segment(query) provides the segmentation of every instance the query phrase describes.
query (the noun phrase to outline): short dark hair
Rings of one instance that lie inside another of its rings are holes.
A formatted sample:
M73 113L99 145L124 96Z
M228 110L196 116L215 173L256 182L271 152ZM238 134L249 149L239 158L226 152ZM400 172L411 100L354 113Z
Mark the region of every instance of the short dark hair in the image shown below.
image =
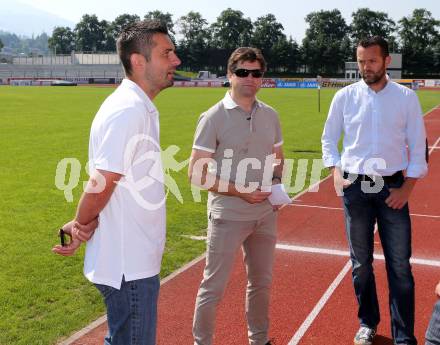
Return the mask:
M257 48L247 47L240 47L235 50L231 55L228 61L227 70L232 73L236 70L237 64L240 62L248 61L252 62L257 61L260 63L262 72L265 72L267 67L266 62L262 54L261 50Z
M121 32L116 42L117 50L120 59L124 68L126 74L130 75L132 71L132 68L130 60L130 56L135 53L143 55L149 61L154 44L153 37L156 34L163 34L168 35L168 31L166 25L157 20L144 20L132 24L124 28Z
M358 44L358 47L369 48L367 47L375 46L379 46L381 50L383 58L389 56L389 48L388 43L383 37L379 36L372 36L374 37L365 38L360 40Z

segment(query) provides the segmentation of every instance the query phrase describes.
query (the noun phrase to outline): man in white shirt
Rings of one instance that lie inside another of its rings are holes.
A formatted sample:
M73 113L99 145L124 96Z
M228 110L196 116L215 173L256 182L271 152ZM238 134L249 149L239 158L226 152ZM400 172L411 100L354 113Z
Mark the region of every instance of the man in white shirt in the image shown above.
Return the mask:
M417 180L427 174L426 149L426 137L422 113L417 96L413 91L390 80L385 73L390 60L387 41L378 36L360 41L357 48L357 59L362 80L338 91L332 101L322 137L323 164L331 169L337 194L343 196L347 235L353 268L353 283L359 307L358 314L361 326L354 339L356 345L372 344L380 318L373 269L374 230L376 221L385 257L390 294L390 306L392 333L394 344L417 345L414 335L414 282L409 261L411 254L411 227L408 204L410 194ZM342 153L337 149L340 134L344 134Z
M119 345L140 344L155 344L160 265L165 241L165 198L162 167L160 162L159 127L159 114L152 101L160 91L173 85L173 75L180 62L166 27L157 21L142 21L123 29L117 41L118 53L125 71L126 77L121 84L104 102L96 115L91 128L89 148L90 170L90 179L79 203L75 219L64 226L63 230L72 237L67 247L57 246L52 251L61 255L72 255L83 241L87 241L84 271L86 278L94 283L103 296L107 309L109 333L105 339L105 344ZM92 223L99 216L98 230L93 234L92 225L80 226Z

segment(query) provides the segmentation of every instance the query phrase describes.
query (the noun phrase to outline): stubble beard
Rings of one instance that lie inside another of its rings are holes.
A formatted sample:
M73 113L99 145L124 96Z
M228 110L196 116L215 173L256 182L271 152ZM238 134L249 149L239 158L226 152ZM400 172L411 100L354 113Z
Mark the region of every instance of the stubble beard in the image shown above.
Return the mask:
M381 81L386 74L386 70L384 66L382 69L382 70L376 73L374 73L370 76L368 77L364 74L362 74L362 77L366 84L369 85L373 85Z

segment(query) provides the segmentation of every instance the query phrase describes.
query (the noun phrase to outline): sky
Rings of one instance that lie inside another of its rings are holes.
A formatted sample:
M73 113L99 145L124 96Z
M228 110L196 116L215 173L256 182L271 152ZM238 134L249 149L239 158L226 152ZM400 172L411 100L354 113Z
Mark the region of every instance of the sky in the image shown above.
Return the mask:
M435 18L440 20L440 0L403 0L395 1L373 0L366 1L362 0L334 0L330 1L306 0L299 1L293 0L277 0L272 2L267 0L204 0L165 0L161 1L141 0L126 0L122 1L106 0L18 0L21 2L57 15L77 23L83 14L96 14L100 20L105 19L111 21L117 16L124 13L137 14L141 17L149 11L158 10L171 13L174 21L191 11L198 11L209 23L213 23L221 12L229 7L243 12L245 17L249 17L254 21L260 16L270 13L274 14L279 22L284 26L284 33L291 36L300 43L303 38L307 27L304 19L309 12L338 8L349 25L351 21L351 13L362 7L367 7L372 10L386 12L396 22L404 16L409 16L415 8L425 8L430 11Z

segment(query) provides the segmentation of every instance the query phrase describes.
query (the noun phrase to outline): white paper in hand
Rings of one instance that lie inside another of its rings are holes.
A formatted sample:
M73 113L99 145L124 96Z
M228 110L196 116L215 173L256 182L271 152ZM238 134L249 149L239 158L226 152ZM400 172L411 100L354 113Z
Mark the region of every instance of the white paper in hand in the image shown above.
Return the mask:
M269 202L274 206L278 205L289 204L292 202L290 197L289 196L286 192L283 184L276 184L272 186L271 190L271 194L268 198Z

